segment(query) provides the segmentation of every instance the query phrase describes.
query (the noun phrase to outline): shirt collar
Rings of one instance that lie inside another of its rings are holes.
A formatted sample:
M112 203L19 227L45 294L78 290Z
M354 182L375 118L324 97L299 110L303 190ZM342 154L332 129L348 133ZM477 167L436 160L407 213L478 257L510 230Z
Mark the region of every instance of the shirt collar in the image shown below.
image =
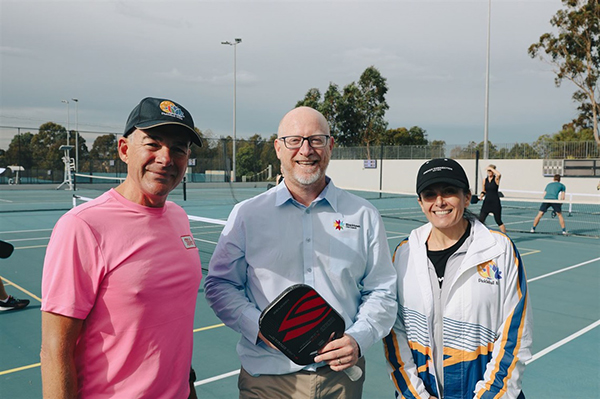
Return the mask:
M329 177L326 176L326 185L325 187L313 202L313 204L317 203L323 200L327 201L336 213L337 211L337 189ZM276 188L276 201L275 205L280 206L284 204L288 201L298 206L304 207L305 206L294 200L285 183L281 183Z

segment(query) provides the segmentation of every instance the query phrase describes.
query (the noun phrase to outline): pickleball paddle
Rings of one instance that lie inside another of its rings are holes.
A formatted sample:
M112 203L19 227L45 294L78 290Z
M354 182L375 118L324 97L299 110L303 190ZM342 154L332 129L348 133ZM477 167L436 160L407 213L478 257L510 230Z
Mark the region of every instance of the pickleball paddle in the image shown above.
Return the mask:
M296 364L305 365L314 363L314 358L320 349L326 345L331 339L337 339L343 336L345 329L344 319L310 286L303 284L296 284L286 289L262 311L259 321L260 332L277 348ZM358 380L362 375L362 371L357 365L344 370L352 381Z

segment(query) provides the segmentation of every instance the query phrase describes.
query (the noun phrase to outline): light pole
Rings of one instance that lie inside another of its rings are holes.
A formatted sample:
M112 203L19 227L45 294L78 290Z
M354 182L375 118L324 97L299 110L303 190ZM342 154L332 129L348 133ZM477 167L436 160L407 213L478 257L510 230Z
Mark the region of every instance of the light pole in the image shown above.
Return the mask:
M490 60L490 37L491 15L491 0L488 0L488 10L487 33L486 75L485 96L484 133L484 151L483 158L488 160L489 156L488 131L489 121L489 82Z
M66 104L67 106L67 145L69 145L69 118L70 120L69 111L69 101L67 100L61 100L61 102Z
M75 172L78 173L78 149L79 151L78 138L79 134L78 127L78 101L80 101L76 98L72 98L72 99L76 104L76 127L75 148Z
M231 181L234 182L236 181L236 48L238 44L242 42L242 38L235 38L233 42L225 41L221 42L221 44L233 46L234 50L233 76L233 139L233 146L232 150L233 154L232 161L232 172Z

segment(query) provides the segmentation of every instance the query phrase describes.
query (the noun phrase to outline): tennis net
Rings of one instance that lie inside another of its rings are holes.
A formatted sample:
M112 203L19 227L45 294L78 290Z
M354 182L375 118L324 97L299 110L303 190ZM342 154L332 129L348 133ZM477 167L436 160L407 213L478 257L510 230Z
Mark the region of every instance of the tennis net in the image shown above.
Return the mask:
M207 271L208 265L213 252L216 246L222 230L226 222L225 220L189 215L188 216L190 223L190 228L198 249L203 267L203 270ZM72 202L73 207L85 202L91 201L93 198L77 195L73 195Z
M564 201L527 198L505 197L501 198L502 210L502 219L508 231L517 232L529 232L542 202L557 203L562 203L562 214L564 218L568 234L600 238L600 196L577 194L572 194ZM417 202L417 197L415 193L388 192L372 190L345 189L352 193L368 200L378 209L383 218L390 218L427 223L426 218ZM542 218L536 229L536 233L561 235L562 231L556 214L551 207ZM468 207L472 212L479 216L482 200ZM486 218L486 223L493 229L497 229L492 213Z

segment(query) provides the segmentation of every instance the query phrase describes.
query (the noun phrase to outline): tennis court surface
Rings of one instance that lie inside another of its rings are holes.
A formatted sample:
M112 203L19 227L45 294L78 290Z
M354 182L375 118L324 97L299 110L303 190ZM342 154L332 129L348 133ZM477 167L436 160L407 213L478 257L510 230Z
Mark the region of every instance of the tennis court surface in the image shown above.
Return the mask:
M526 268L534 318L534 332L533 357L525 372L523 386L526 398L557 398L597 397L600 390L600 240L597 233L589 233L599 229L596 210L576 223L574 218L565 217L568 231L581 230L582 234L560 235L558 221L546 214L540 226L541 233L532 234L527 232L536 212L521 208L518 212L503 215L510 236L517 245ZM0 190L0 239L10 242L16 247L12 257L0 261L0 275L9 294L32 301L29 307L20 312L0 312L0 399L29 399L42 397L39 358L41 336L40 321L41 274L45 251L54 224L73 204L72 191L30 188ZM198 292L194 331L194 350L193 363L197 376L196 388L199 398L237 398L237 374L240 367L235 350L238 334L222 325L207 305L202 287ZM254 187L188 188L185 202L180 187L169 198L182 205L189 215L224 220L235 203L262 192L267 188L258 185ZM423 223L415 198L373 196L371 200L384 216L390 251L416 227ZM364 398L394 398L393 387L387 374L382 345L376 345L366 353L367 365ZM204 268L206 268L223 225L190 220ZM84 187L75 193L91 199L99 195L104 189ZM487 225L496 228L491 214ZM472 209L477 212L479 204Z

